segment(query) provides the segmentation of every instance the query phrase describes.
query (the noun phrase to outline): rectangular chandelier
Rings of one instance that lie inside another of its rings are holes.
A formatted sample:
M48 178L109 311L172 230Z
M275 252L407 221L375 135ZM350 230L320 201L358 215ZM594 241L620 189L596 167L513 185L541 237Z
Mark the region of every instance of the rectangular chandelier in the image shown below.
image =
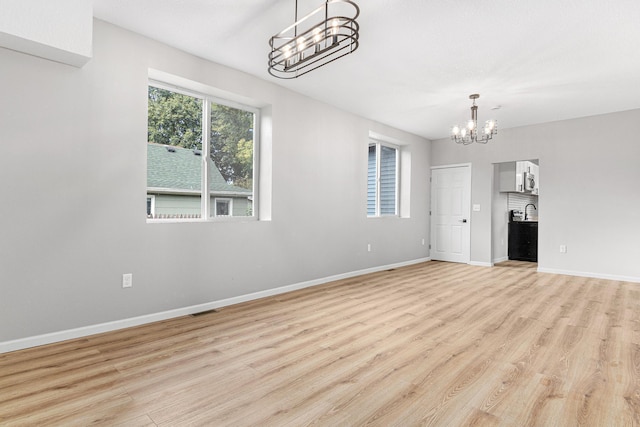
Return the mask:
M289 79L296 78L336 60L355 51L359 45L359 26L356 20L359 14L359 7L351 0L328 0L322 5L304 17L298 20L297 15L297 0L296 0L295 23L270 38L269 43L270 47L268 72L275 77L283 79Z

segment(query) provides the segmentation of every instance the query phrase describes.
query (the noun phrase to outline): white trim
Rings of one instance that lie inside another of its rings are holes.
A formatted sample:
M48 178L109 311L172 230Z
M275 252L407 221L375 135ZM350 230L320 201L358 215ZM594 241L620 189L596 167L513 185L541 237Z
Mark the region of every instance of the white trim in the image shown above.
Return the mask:
M211 113L211 101L206 100L203 102L202 115L202 140L201 144L202 148L201 163L201 191L200 195L201 201L201 216L206 219L210 217L211 208L210 205L210 175L212 172L210 166L210 153L210 143L211 121L210 115ZM205 196L209 194L209 198Z
M581 277L596 278L610 280L632 282L636 283L640 283L640 277L617 275L574 271L570 270L554 269L538 267L536 272L576 276Z
M191 223L196 222L213 224L223 222L247 222L260 221L254 216L233 216L223 216L211 217L207 219L199 218L159 218L147 219L147 224L177 223ZM261 221L269 221L267 220L260 220Z
M141 325L192 314L240 303L285 293L331 282L386 270L430 261L430 258L422 258L413 260L344 273L317 279L230 298L141 316L61 331L9 341L0 342L0 354L82 337Z
M504 257L498 258L493 260L493 264L499 263L503 262L508 261L508 257L506 256Z
M435 166L431 166L430 170L431 169L439 169L450 168L463 167L467 167L467 165L470 169L472 167L472 163L462 163L458 164L442 165Z
M485 262L474 261L470 261L469 264L470 265L474 266L487 267L493 267L494 265L493 263Z

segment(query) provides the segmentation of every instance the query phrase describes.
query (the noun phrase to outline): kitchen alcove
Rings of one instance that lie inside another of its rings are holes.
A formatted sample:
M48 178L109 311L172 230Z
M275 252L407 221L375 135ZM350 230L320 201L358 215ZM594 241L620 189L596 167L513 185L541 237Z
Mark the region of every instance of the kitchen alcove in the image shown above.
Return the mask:
M538 222L540 213L540 198L539 194L540 168L539 159L525 159L493 164L494 168L492 203L492 260L494 264L512 259L531 261L537 261ZM519 233L522 227L526 228L527 233ZM508 235L511 228L512 236ZM518 222L510 226L510 223ZM509 249L511 243L511 252ZM524 224L525 220L528 225Z

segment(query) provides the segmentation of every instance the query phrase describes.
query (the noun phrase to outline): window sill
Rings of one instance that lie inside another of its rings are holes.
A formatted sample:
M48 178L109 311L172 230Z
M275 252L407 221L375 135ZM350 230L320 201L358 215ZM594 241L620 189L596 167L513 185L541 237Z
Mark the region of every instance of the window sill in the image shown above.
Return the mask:
M149 218L146 219L147 224L155 224L178 223L231 223L254 222L258 221L258 218L254 217L224 216L220 216L218 217L212 217L207 219L197 218L157 218L153 219Z
M401 217L398 215L384 215L380 216L367 216L367 219L391 219L389 220L398 219L402 219L405 217Z

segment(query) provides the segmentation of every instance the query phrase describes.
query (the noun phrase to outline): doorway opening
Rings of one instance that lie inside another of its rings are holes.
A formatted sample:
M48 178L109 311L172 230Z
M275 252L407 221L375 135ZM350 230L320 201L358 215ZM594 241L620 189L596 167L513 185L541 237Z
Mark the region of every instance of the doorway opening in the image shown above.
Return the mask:
M538 225L540 208L539 197L540 168L538 159L533 159L498 163L494 164L494 179L492 209L492 261L494 265L507 261L520 261L537 263L538 253Z

